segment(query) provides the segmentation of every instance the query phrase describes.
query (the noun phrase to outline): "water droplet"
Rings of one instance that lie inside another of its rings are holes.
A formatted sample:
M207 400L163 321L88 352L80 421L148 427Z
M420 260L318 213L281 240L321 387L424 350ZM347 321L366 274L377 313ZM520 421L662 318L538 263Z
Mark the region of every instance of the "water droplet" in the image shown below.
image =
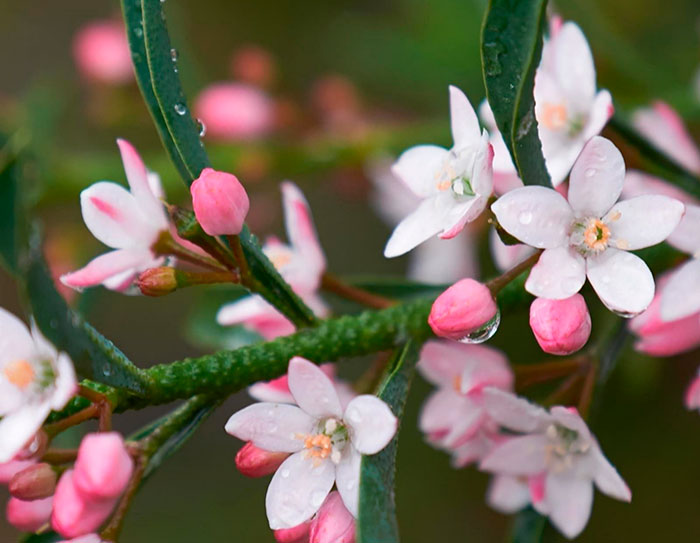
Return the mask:
M609 308L612 312L619 316L623 318L629 319L634 317L638 315L640 313L638 312L627 312Z
M311 498L311 502L314 507L320 507L327 495L327 492L319 491L315 491L314 493L313 491Z
M348 412L347 416L350 422L357 424L358 424L362 421L362 417L358 409L352 409Z
M478 344L486 341L493 337L497 330L501 319L500 310L498 310L495 316L483 326L464 337L459 340L460 343L471 344Z
M527 225L531 223L533 218L533 216L532 212L528 211L524 211L519 214L518 218L519 222L523 225Z
M589 168L585 170L585 177L590 178L591 178L596 175L597 171L595 168Z
M187 109L185 105L181 103L175 103L174 108L175 112L179 115L185 115L187 111Z
M112 372L112 370L110 366L109 365L105 365L104 367L103 365L103 375L106 376L110 376Z
M200 119L197 119L196 121L198 129L199 136L200 138L205 136L206 134L206 126L204 122Z
M141 26L136 26L138 27L134 28L134 34L139 38L143 37L143 30Z
M290 470L288 469L283 469L281 472L281 477L284 478L288 478L290 474Z
M178 58L178 53L177 49L173 48L170 49L170 54L171 60L173 63L177 62Z

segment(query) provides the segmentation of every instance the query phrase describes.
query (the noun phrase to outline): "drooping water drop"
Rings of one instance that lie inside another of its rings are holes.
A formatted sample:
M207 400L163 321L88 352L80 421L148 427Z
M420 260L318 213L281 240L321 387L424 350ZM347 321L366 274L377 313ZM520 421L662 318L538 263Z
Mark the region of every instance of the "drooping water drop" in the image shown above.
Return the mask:
M528 211L522 211L518 216L518 218L519 222L523 225L527 225L531 223L533 218L533 216L532 212Z
M171 61L174 63L178 61L178 53L177 49L171 47L170 52Z
M206 126L204 122L200 119L197 119L196 122L198 130L199 136L200 138L205 136L206 134Z
M174 105L174 109L177 114L181 116L186 114L187 110L186 106L181 103L177 103Z
M500 310L497 310L496 315L482 327L472 332L459 340L460 343L471 344L478 344L486 341L493 337L497 330L501 320Z

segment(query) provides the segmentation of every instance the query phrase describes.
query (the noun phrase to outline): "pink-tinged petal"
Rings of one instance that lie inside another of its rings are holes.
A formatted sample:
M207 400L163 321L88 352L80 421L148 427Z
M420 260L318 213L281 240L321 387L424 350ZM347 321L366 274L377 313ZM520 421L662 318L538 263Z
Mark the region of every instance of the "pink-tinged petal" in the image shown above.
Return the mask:
M80 198L83 219L87 227L94 236L107 246L117 249L138 247L147 249L156 240L160 229L154 226L141 209L135 197L122 186L112 182L102 181L92 185L81 192Z
M268 488L265 502L268 520L270 528L274 530L293 528L310 519L319 509L332 487L335 480L336 472L335 465L328 460L315 462L313 458L306 458L304 451L294 454L284 461L273 477Z
M369 455L375 454L385 448L395 435L398 425L398 421L387 404L374 395L360 395L351 400L347 407L343 416L344 421L349 427L351 439L354 448L361 453Z
M33 360L36 350L35 343L26 325L19 319L11 313L1 308L0 309L0 351L0 367L4 366L6 363L18 360Z
M657 147L666 153L681 165L694 172L700 172L700 151L688 132L680 116L667 104L661 101L656 101L651 108L641 109L635 113L633 121L637 129L641 132Z
M429 396L426 402L422 406L419 418L419 427L421 431L429 435L433 435L437 433L442 434L443 439L460 420L465 412L470 412L473 403L467 398L458 394L451 388L446 388L438 390Z
M111 278L131 270L140 270L144 265L153 261L153 255L149 249L133 248L135 249L121 249L108 252L96 257L83 268L74 272L61 276L61 282L67 286L78 289L100 285Z
M460 411L460 415L455 423L441 441L442 445L448 449L455 449L475 438L488 419L485 410L475 402L469 402L466 409Z
M272 533L277 543L309 543L309 536L311 524L311 521L307 521L297 526L290 528L276 530Z
M680 250L689 254L700 256L700 206L696 205L686 204L685 209L685 214L676 228L667 239L668 243Z
M53 506L53 496L43 499L28 501L24 501L11 497L7 504L6 511L6 516L8 523L18 530L26 532L35 532L39 530L49 522Z
M600 134L607 123L614 113L614 108L611 95L608 90L600 90L596 95L590 110L588 121L585 126L581 135L581 139L585 142L591 138Z
M230 326L241 324L258 333L268 340L293 333L295 329L294 325L281 314L271 305L258 295L253 295L225 305L221 307L217 314L217 322L223 326Z
M577 217L602 217L615 204L621 193L625 176L625 167L624 160L619 150L611 141L597 135L587 143L573 166L570 177L568 199Z
M593 480L600 491L613 498L630 503L632 497L630 489L614 467L603 454L598 445L594 444L590 453L594 460L594 467Z
M493 191L493 175L494 149L490 142L488 133L484 130L481 138L478 142L478 149L476 155L472 172L471 184L473 189L476 194L484 198L489 198Z
M408 149L402 153L391 169L393 174L406 184L416 195L424 198L437 192L436 183L436 176L440 171L444 161L448 155L448 151L441 147L433 145L419 145Z
M36 460L9 460L11 461L0 464L0 484L8 484L14 475L36 464Z
M691 315L700 311L700 259L694 258L685 263L671 275L663 290L661 298L661 318L665 321L674 321Z
M121 155L127 179L131 192L145 216L155 227L164 230L168 228L168 223L163 206L154 193L149 180L149 174L140 156L133 146L127 141L119 138L117 141Z
M486 431L484 431L482 425L482 429L469 439L452 450L452 459L451 464L455 469L459 469L465 467L473 462L477 462L484 458L493 448L497 441Z
M698 201L679 188L662 179L637 170L627 170L622 193L622 198L627 199L644 195L654 194L667 196L683 202L688 208L688 204L697 205Z
M46 402L38 404L28 404L15 411L5 415L0 421L0 463L7 462L13 459L24 447L32 438L40 428L51 410L50 405Z
M343 456L336 470L336 485L345 506L350 513L356 518L358 517L359 501L360 471L362 455L351 446L344 451Z
M593 493L593 486L590 479L577 477L568 470L560 474L548 473L546 480L546 499L549 510L549 517L554 526L568 538L573 539L582 532L589 519L592 507Z
M288 371L288 382L290 391L300 408L313 417L319 419L325 417L339 417L343 414L339 398L332 381L317 365L301 357L295 357L290 360Z
M304 446L304 438L312 433L316 421L297 406L285 404L261 403L255 403L233 414L225 425L226 432L244 441L252 441L257 447L274 452L293 452L300 451Z
M480 345L468 345L442 340L430 340L425 343L421 350L417 367L422 376L430 382L441 387L454 387L455 379L474 363L473 358L477 353L481 354L481 349L485 347ZM487 352L491 353L492 349L487 347ZM471 349L478 346L478 350Z
M513 394L492 387L484 388L483 400L486 411L499 424L511 430L527 433L543 429L551 420L550 415L542 408L527 401Z
M60 353L56 360L55 369L56 377L54 383L54 391L51 398L51 408L57 411L63 408L68 402L78 391L78 383L74 367L72 362L66 353Z
M510 234L528 245L539 248L553 248L563 245L567 242L568 232L574 217L571 208L565 199L554 190L537 186L528 186L510 191L499 198L491 207L498 220L499 224Z
M565 299L571 297L579 291L585 282L585 261L582 256L570 248L566 247L559 247L544 250L536 265L532 268L525 285L526 290L537 297L552 299Z
M449 88L450 100L451 128L453 137L454 145L456 149L467 147L478 143L480 134L480 126L474 109L467 97L459 88L451 85Z
M554 51L554 66L561 89L568 101L578 110L587 111L593 101L596 89L596 76L592 53L585 37L579 26L571 22L566 22L552 40L551 45Z
M611 234L611 243L621 249L628 250L636 250L657 244L665 240L675 229L683 216L685 207L680 201L661 195L646 195L617 202L602 220L609 226Z
M288 377L285 375L268 382L260 382L253 385L248 388L248 392L251 397L260 402L283 403L295 403L294 399L288 387Z
M640 335L640 339L635 345L635 349L648 355L661 357L674 356L678 354L692 350L700 346L700 316L696 313L685 318L665 323L663 327L650 334Z
M637 315L646 309L653 300L655 288L653 277L648 267L641 258L629 252L608 248L601 254L592 256L587 259L587 275L588 279L601 300L610 310L627 317Z
M345 506L339 493L334 491L329 494L317 515L312 522L309 537L309 543L355 543L355 520Z
M700 376L696 376L691 383L686 392L685 397L685 405L687 409L691 410L700 408Z
M440 238L446 240L451 239L458 235L464 228L468 222L475 220L484 210L488 202L488 197L478 196L466 199L455 204L452 200L452 196L448 192L444 192L433 199L441 203L440 207L442 208L443 220L441 225L442 231L439 235Z
M568 298L560 300L537 298L531 305L530 309L529 324L538 343L545 352L557 355L569 355L581 349L589 339L591 330L591 318L584 298L579 293Z
M488 489L486 498L488 505L497 511L506 514L512 514L518 512L530 503L530 497L527 483L520 478L506 475L496 475L492 478Z
M548 440L543 434L533 434L510 439L494 448L480 463L480 469L485 471L514 476L531 476L539 474L547 469L548 448Z
M288 458L289 454L284 452L273 452L267 451L255 446L252 442L247 442L237 453L235 459L236 467L240 473L248 477L254 478L261 477L274 473L284 461Z
M134 462L126 447L123 437L118 432L100 432L86 435L82 440L79 449L73 472L73 482L80 493L86 500L100 501L108 499L116 499L120 497L126 488L132 476L134 469Z
M433 197L424 200L419 204L418 208L400 222L394 230L384 249L384 256L388 258L396 257L406 253L444 229L444 210L438 205L437 198Z

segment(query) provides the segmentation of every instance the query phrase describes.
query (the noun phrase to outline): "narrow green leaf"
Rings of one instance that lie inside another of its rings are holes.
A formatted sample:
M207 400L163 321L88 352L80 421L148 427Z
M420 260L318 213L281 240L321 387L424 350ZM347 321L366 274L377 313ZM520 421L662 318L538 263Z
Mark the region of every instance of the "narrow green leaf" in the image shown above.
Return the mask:
M30 534L25 537L21 539L21 543L54 543L66 540L54 531L50 531L45 533L39 534Z
M546 518L542 516L532 508L528 507L516 515L511 534L509 539L510 543L541 543L543 533L546 523Z
M397 434L388 446L377 454L363 457L361 465L359 515L357 523L357 543L399 543L399 534L394 495L395 464L398 444L398 431ZM377 392L378 397L385 401L400 420L403 413L418 356L417 347L410 341L395 352L384 379Z
M18 258L18 204L17 181L16 162L14 158L9 158L5 166L0 173L0 258L5 268L9 271L13 273L17 271Z
M541 56L545 15L547 0L489 0L482 30L481 43L482 67L487 96L495 118L521 178L526 185L533 184L551 186L538 135L534 99L534 78Z
M350 284L368 291L375 294L399 301L406 301L423 297L436 297L450 286L448 284L440 285L423 283L399 277L371 276L358 276L356 277L344 277L343 279Z

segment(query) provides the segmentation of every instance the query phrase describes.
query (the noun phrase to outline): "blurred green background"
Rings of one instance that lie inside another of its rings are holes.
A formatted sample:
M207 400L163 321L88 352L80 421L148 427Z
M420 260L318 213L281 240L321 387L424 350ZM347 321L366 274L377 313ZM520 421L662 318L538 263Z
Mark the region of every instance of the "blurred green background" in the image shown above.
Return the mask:
M293 1L167 0L166 7L173 40L179 51L180 74L191 97L210 82L228 79L231 53L245 43L267 48L277 63L278 76L270 93L294 105L298 120L269 146L214 145L215 166L248 173L252 205L251 224L259 234L282 233L277 183L290 174L307 192L332 271L350 274L402 274L407 260L384 261L380 253L390 229L367 206L369 183L362 171L369 147L393 151L418 142L448 140L446 85L459 84L476 104L483 96L478 44L484 0L381 0ZM0 24L0 131L23 129L37 156L35 195L52 248L75 268L102 250L81 225L77 192L98 179L124 180L114 138L132 139L150 166L161 174L171 201L181 200L185 193L164 154L135 84L117 88L97 88L80 79L74 65L70 44L77 29L91 20L118 15L118 1L93 0L14 2L2 0ZM699 540L700 417L683 409L682 394L700 360L696 352L670 360L653 360L627 351L601 397L592 424L603 449L634 491L631 506L596 495L593 516L580 541L695 541ZM141 490L126 521L123 542L272 541L263 511L267 480L248 480L237 473L232 460L240 444L222 431L227 416L250 400L242 393L230 399ZM698 136L700 103L693 84L700 54L698 0L582 0L557 2L556 8L565 18L577 21L588 37L596 59L599 86L610 89L618 108L626 111L659 97L678 107ZM504 541L511 522L483 504L488 477L472 468L454 471L446 455L425 445L416 427L417 412L430 387L418 379L410 399L399 448L397 498L403 542ZM143 367L206 351L200 343L186 341L187 318L200 293L187 290L162 299L126 297L99 289L82 304L91 322ZM351 133L328 129L314 103L314 86L330 73L343 76L357 94L356 114L364 129ZM525 311L507 316L492 343L507 350L518 364L542 359L528 329ZM313 151L315 138L332 143L329 156L296 152L278 161L269 149L288 149L291 142L306 141ZM163 408L118 416L116 427L126 433L157 416ZM19 312L19 304L11 280L0 272L0 306ZM364 361L342 362L341 373L357 375ZM0 541L13 541L18 536L1 519ZM606 325L594 320L594 334ZM562 539L550 529L547 540Z

